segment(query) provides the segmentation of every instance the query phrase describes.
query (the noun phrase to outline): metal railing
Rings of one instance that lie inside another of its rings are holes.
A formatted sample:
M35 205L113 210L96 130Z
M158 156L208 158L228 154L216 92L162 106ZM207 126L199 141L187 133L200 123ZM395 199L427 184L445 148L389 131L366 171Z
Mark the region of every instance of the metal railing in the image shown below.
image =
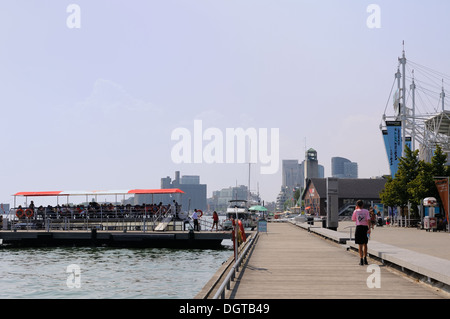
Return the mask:
M213 299L224 299L225 297L225 289L230 290L231 285L231 281L233 281L236 276L236 274L239 270L239 268L242 262L247 255L250 249L253 245L256 238L259 234L257 232L255 236L249 236L248 241L247 239L247 244L235 263L230 270L219 288L213 297Z
M143 206L139 209L119 205L106 210L101 207L97 210L89 208L82 210L77 210L77 207L51 208L34 209L31 217L27 217L23 213L21 218L16 216L17 208L11 208L7 216L7 227L3 227L4 230L8 229L12 231L38 229L49 231L54 230L88 230L94 228L100 229L131 230L154 231L158 225L166 219L170 219L169 228L185 230L193 229L193 221L186 213L179 210L175 211L175 206ZM199 218L200 230L211 230L214 222L204 219ZM223 230L221 223L219 223L219 230ZM184 215L185 219L177 218Z
M166 217L171 216L175 216L174 207L170 206L158 206L154 205L135 207L128 207L120 205L112 208L105 209L101 206L97 209L88 208L82 209L77 209L77 207L60 207L44 208L31 210L30 208L26 209L11 208L8 213L4 225L3 229L17 230L18 229L43 229L49 231L53 229L63 229L61 230L100 228L105 227L120 228L124 229L132 227L142 229L154 229L158 223Z
M353 228L357 227L355 226L348 226L343 229L345 229L349 228L350 229L349 234L349 240L352 240L352 232Z

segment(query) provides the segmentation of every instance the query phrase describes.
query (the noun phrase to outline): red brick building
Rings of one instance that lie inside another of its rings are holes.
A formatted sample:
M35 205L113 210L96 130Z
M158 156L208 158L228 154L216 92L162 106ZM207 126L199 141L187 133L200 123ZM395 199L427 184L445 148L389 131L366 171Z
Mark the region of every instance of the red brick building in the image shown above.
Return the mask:
M356 201L360 199L364 201L366 206L369 207L373 203L380 203L380 193L384 188L386 181L385 179L380 178L378 179L338 179L338 202L339 210L350 204L355 204ZM326 200L327 200L327 178L311 178L306 181L306 186L302 195L302 199L304 203L306 213L318 216L326 216L327 212Z

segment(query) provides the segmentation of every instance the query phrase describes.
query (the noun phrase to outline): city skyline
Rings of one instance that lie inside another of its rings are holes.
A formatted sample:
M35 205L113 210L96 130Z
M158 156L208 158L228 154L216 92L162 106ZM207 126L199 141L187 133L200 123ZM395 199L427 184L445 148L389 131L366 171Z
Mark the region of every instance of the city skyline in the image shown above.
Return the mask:
M373 4L346 0L300 1L150 1L135 1L131 4L116 0L39 2L5 0L0 3L0 83L2 90L0 101L3 135L1 143L4 154L0 168L0 203L13 203L12 193L25 191L159 188L160 177L179 170L188 175L199 175L210 191L238 184L247 185L250 179L250 190L259 189L263 201L275 201L282 180L281 163L282 159L302 159L305 149L314 148L325 168L325 176L331 176L331 157L336 156L352 159L357 164L360 179L389 174L389 166L380 126L384 110L393 108L390 93L401 54L405 48L407 59L450 75L450 46L440 38L450 26L446 13L450 8L450 3L439 1L378 1ZM255 135L250 152L237 144L227 148L227 131L240 129ZM178 161L190 151L191 162ZM198 120L204 128L200 135L196 134Z

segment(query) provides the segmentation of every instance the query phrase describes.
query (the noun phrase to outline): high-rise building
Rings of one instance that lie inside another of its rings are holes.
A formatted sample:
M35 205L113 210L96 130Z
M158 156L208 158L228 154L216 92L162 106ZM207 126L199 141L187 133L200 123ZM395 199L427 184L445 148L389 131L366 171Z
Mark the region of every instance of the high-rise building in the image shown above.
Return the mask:
M282 160L282 184L280 192L277 197L276 204L278 210L282 210L286 200L292 200L294 193L297 188L301 191L304 189L306 180L310 178L324 178L324 166L318 164L317 151L311 148L305 154L305 159L300 163L296 160Z
M231 187L221 189L217 191L213 191L212 197L208 199L208 205L210 211L215 210L219 212L224 212L229 205L231 200L245 200L249 201L249 204L254 203L260 203L261 201L259 195L252 193L249 194L248 187L244 185L239 186Z
M161 202L164 204L172 204L174 199L175 200L182 205L182 210L186 211L196 209L207 210L207 184L200 184L200 177L189 175L180 177L180 171L175 171L175 179L173 180L168 176L164 178L161 178L161 189L167 189L176 188L180 189L185 193L180 196L181 200L178 198L172 197L169 195L148 195L135 195L135 204L150 203L157 203Z
M354 162L352 162L348 159L340 157L334 157L331 159L332 173L332 177L339 178L358 178L358 164Z
M282 186L289 188L287 189L292 189L296 187L300 187L302 185L303 181L303 173L300 168L301 168L301 166L298 162L298 160L283 160L282 163Z

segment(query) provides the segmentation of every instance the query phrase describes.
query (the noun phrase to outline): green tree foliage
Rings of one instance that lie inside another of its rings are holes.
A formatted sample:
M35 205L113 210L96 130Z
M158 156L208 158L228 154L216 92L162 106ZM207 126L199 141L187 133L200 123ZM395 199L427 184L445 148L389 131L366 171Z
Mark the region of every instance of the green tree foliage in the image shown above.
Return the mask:
M400 158L399 166L394 178L389 178L384 189L380 194L380 199L384 205L393 207L395 206L406 207L410 202L413 213L417 213L417 207L425 197L434 197L440 200L434 180L434 177L441 177L450 176L450 169L445 165L447 161L447 156L438 144L436 150L430 164L418 159L418 150L413 151L406 147L405 152L405 157Z
M425 197L431 197L440 198L436 188L433 176L433 165L420 160L418 171L416 178L409 182L407 186L407 191L413 212L416 213L417 211L417 207Z
M299 199L301 195L300 188L297 188L294 193L294 202L297 203L298 203Z
M450 176L450 167L446 166L447 158L447 154L444 153L442 149L438 144L436 148L434 155L431 160L432 167L433 171L432 172L433 176L439 177L443 177Z

